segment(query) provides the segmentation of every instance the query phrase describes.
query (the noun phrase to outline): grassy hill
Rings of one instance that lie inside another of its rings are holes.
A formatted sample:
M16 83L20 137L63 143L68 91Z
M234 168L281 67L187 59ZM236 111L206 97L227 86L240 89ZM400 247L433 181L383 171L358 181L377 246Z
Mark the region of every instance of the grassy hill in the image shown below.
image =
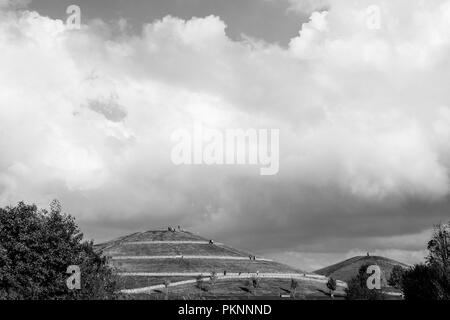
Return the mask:
M122 289L134 298L153 299L161 299L166 293L165 282L170 280L169 293L170 298L185 299L195 298L212 299L225 299L278 298L282 295L291 295L291 279L295 278L299 285L296 291L296 298L317 299L327 299L326 278L315 274L309 274L290 266L257 256L247 252L233 248L221 243L214 242L195 234L182 230L156 230L136 233L104 243L96 245L96 249L109 258L110 263L118 273ZM340 283L335 295L338 297L343 295L344 284ZM212 283L209 278L214 271L217 275L217 280ZM258 287L254 288L251 281L258 278Z
M366 264L373 265L377 265L380 267L382 274L381 273L382 286L387 286L387 281L390 277L391 271L395 265L399 265L405 268L409 267L406 264L387 258L379 256L357 256L346 260L321 269L315 271L315 273L347 282L357 274L361 266Z

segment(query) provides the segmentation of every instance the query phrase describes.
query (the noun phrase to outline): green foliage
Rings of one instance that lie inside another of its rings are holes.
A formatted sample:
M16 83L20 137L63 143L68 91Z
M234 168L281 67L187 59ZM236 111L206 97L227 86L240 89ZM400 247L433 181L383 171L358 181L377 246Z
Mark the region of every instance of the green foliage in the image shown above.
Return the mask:
M443 270L447 270L450 266L450 222L446 224L439 224L434 227L434 231L431 239L428 243L427 248L429 252L427 259L427 264L435 266Z
M381 290L375 289L369 289L367 285L367 280L370 275L366 273L369 263L360 267L359 271L357 276L351 279L348 283L348 288L346 288L346 300L383 300L384 298Z
M299 285L298 281L294 279L291 279L290 286L291 291L291 295L294 299L296 296L297 290Z
M448 273L443 273L437 268L429 264L419 264L404 272L402 279L402 289L406 300L446 300L450 299L450 279Z
M82 242L83 236L77 226L73 217L62 213L60 203L54 200L51 205L50 211L40 210L34 205L27 205L22 202L13 207L0 208L0 299L110 299L117 298L116 289L116 280L105 259L95 252L92 242ZM66 280L69 276L66 271L69 265L79 265L81 272L81 290L68 290Z
M427 248L429 252L425 264L416 265L405 272L402 278L401 285L406 300L450 300L450 223L436 225L431 239L428 243Z
M196 285L198 289L203 290L204 288L204 281L202 275L199 274L196 278Z
M213 289L218 279L218 276L216 271L212 271L210 277L211 288Z
M337 287L337 284L335 279L331 277L328 280L327 284L326 284L328 289L331 291L335 291Z
M395 265L392 270L390 276L390 277L388 280L388 285L389 285L398 289L400 289L403 276L404 272L405 274L405 269L399 265Z
M170 280L166 280L164 281L165 291L165 300L168 300L169 298L169 287L171 283L171 281Z
M251 279L251 282L252 286L254 289L259 288L260 284L260 279L257 277L253 276Z

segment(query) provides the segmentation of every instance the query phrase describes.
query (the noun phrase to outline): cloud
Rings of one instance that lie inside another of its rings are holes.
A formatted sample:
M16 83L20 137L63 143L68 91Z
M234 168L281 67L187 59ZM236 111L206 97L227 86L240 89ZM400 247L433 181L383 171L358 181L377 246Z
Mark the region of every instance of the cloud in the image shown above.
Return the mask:
M326 0L286 0L289 4L289 6L288 10L303 13L307 13L309 14L315 11L322 11L327 10L330 6L330 2L332 1Z
M352 240L368 238L364 245L391 251L375 239L420 233L447 216L449 205L449 183L450 99L447 84L450 79L450 1L433 1L433 5L420 1L396 2L379 0L362 2L340 1L323 12L314 12L287 48L257 40L232 41L226 34L226 23L216 16L185 20L169 16L145 25L139 34L109 32L109 25L98 20L82 26L82 30L68 30L62 21L42 16L37 12L0 10L0 198L0 205L12 204L20 200L33 201L43 206L58 197L68 212L76 216L89 235L101 239L170 223L183 226L247 249L262 252L323 251L337 243L334 253L360 247ZM258 167L174 166L170 160L172 131L179 129L190 130L196 120L212 128L280 128L280 174L273 177L260 177ZM380 30L367 28L367 6L378 4L383 15ZM419 243L407 250L421 250Z
M356 249L347 252L331 253L292 252L287 252L271 255L271 258L276 259L276 260L293 266L297 266L299 269L307 272L311 272L357 256L366 256L367 251ZM426 254L425 250L410 251L404 250L391 249L389 250L378 250L369 253L373 256L380 256L389 258L409 265L413 265L419 262L424 262Z
M31 2L31 0L0 0L0 8L23 8L28 6Z

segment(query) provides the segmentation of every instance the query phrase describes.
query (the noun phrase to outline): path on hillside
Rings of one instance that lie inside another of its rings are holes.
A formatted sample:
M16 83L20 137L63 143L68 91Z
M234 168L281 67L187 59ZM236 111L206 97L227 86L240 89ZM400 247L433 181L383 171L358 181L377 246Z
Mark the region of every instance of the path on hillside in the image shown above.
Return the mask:
M169 256L117 256L110 258L113 260L149 260L172 259L197 259L208 260L206 259L215 260L238 260L259 261L264 261L271 262L274 260L262 258L256 258L252 260L248 257L226 256L202 255L171 255Z
M149 244L205 244L218 245L222 245L222 243L218 243L214 242L215 243L211 243L208 241L200 241L190 240L186 240L180 241L182 240L175 241L177 240L169 241L158 241L154 240L156 241L136 241L122 242L121 244L127 245L128 244L137 245L135 244L140 244L144 245Z
M312 274L277 273L258 273L260 274L252 273L227 273L227 275L217 275L217 280L224 280L247 279L254 277L260 278L279 279L291 279L308 280L325 284L328 280L328 278L324 276ZM161 277L194 277L203 276L202 281L210 281L210 274L206 273L119 273L118 276L138 276ZM163 289L166 286L162 284L160 285L155 285L147 287L121 290L121 292L130 294L149 293L153 290ZM188 280L176 282L169 284L169 287L180 286L180 285L196 283L196 278L191 280ZM337 279L337 285L343 287L348 285L344 282Z

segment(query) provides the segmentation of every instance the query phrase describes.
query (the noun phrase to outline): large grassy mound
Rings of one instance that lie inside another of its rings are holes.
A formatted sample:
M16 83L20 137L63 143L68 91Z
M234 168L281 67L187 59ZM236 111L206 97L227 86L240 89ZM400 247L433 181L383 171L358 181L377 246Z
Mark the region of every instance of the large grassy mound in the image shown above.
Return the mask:
M166 295L167 291L163 284L169 280L171 284L168 289L170 298L190 298L223 299L233 298L244 299L259 297L272 298L289 295L293 296L293 292L290 288L291 278L295 278L299 285L295 292L295 298L318 299L328 298L328 291L325 284L327 278L317 275L307 274L303 271L281 263L260 257L255 257L250 253L227 246L221 243L213 242L198 235L182 230L159 230L135 233L96 246L97 250L109 258L110 263L117 271L121 279L121 284L126 293L132 294L136 298L145 298L158 299ZM219 276L213 284L210 280L210 276L214 272ZM258 278L258 289L251 285L254 277ZM342 282L337 292L337 296L344 294ZM200 276L204 285L199 286L197 280Z

